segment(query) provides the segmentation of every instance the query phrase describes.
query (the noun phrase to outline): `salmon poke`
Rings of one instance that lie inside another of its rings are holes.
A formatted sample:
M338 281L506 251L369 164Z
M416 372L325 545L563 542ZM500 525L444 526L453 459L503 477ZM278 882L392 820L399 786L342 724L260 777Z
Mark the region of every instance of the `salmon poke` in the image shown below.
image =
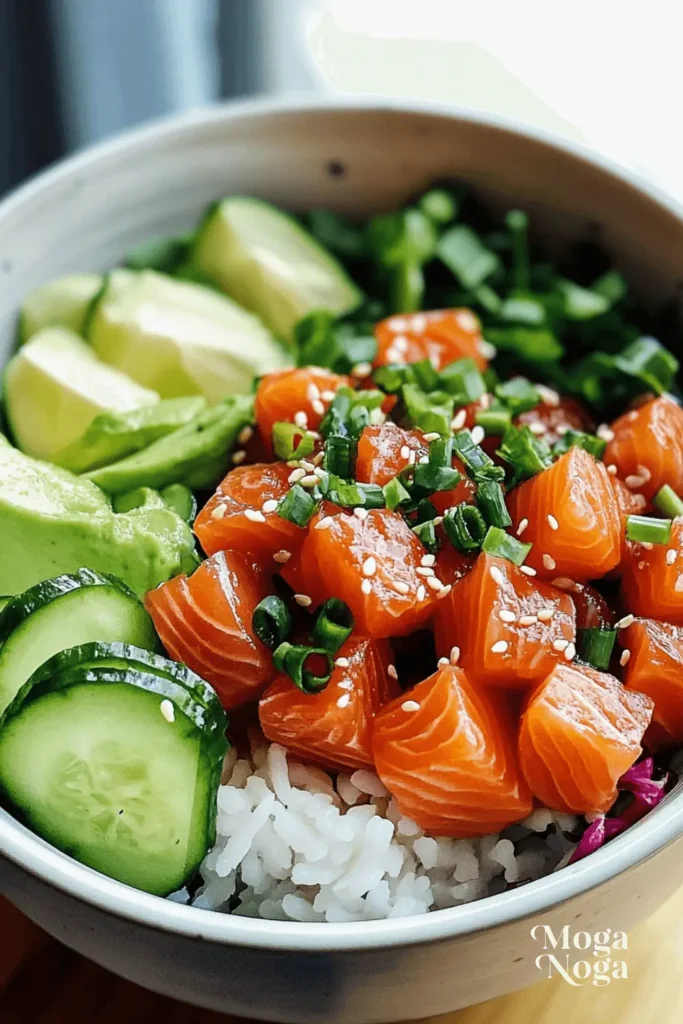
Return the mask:
M146 241L106 274L76 272L41 285L24 299L15 353L3 372L0 447L0 740L0 800L11 813L58 850L127 885L195 908L283 921L348 922L408 916L453 907L534 881L585 857L644 817L671 790L683 737L683 412L679 394L676 310L649 308L610 261L594 229L552 256L539 244L524 210L494 211L456 183L445 182L363 222L324 209L293 215L255 197L231 196L216 203L187 235Z

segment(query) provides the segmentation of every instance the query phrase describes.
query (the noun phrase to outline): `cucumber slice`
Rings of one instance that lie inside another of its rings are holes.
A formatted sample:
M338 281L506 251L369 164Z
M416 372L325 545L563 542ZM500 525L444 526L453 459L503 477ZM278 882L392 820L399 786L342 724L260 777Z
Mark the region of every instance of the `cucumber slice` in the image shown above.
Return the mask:
M42 837L89 866L127 884L163 896L179 888L195 872L215 838L216 797L225 750L225 714L210 714L185 688L167 678L130 670L83 674L78 683L46 680L30 693L27 700L0 730L0 787L28 824Z
M292 343L294 325L304 316L316 310L325 310L340 316L356 308L362 300L362 293L336 259L311 236L295 219L266 202L254 198L238 196L224 199L211 210L198 230L192 257L196 267L216 280L232 298L259 316L273 332Z
M38 584L11 600L0 614L0 714L4 711L33 672L50 657L65 648L91 641L122 640L143 648L157 648L158 643L151 619L136 596L119 580L82 568L77 573L64 575Z
M46 327L57 326L68 328L78 334L82 334L85 320L89 306L101 287L102 279L100 275L83 273L60 277L34 290L26 298L20 314L20 339L22 344L39 331Z
M192 525L197 515L198 509L196 498L190 489L182 484L173 484L163 489L161 496L165 503L181 517L187 524Z

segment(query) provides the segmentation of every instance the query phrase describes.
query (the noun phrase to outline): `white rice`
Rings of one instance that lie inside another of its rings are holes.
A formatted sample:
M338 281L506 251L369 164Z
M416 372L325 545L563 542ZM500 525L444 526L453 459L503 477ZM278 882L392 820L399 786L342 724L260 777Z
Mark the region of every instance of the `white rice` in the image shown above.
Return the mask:
M563 833L574 831L580 819L542 809L502 833L470 841L426 836L416 823L403 816L375 774L366 769L334 777L320 769L289 759L285 750L255 734L251 736L251 758L238 760L231 751L218 795L217 843L201 864L202 885L192 898L186 889L169 898L198 907L252 917L313 922L346 922L407 916L464 904L549 873L566 864L577 842Z

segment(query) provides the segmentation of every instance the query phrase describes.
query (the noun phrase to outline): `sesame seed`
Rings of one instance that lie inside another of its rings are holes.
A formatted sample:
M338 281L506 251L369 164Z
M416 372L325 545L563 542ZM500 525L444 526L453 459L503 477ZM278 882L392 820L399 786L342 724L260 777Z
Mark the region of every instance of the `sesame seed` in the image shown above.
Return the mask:
M386 350L386 361L390 364L400 364L404 365L405 361L401 353L394 347L391 347Z
M602 440L606 442L610 442L614 440L615 436L614 431L606 424L604 423L599 425L596 431L596 435Z
M369 556L364 562L362 566L362 571L364 576L369 577L373 576L375 574L377 567L376 561L373 556Z
M345 657L341 656L335 660L335 664L337 667L344 668L349 667L350 663L349 659Z
M420 707L419 703L413 700L408 700L403 702L401 706L403 710L407 712L411 712L418 711Z
M428 587L436 591L440 591L443 587L443 585L441 581L435 577L431 577L427 578L426 582Z
M489 571L492 578L497 584L502 585L504 582L504 577L502 572L499 567L494 565L490 567Z
M307 474L302 477L299 482L301 486L307 489L318 485L319 477L314 473L311 474Z
M240 444L246 444L253 436L254 432L252 426L246 425L240 432L237 439Z
M245 460L247 455L246 451L242 450L237 450L232 454L231 459L232 464L236 466L241 464Z
M452 589L452 584L448 584L443 586L441 590L438 592L437 597L438 599L442 599L446 597L450 593Z
M274 512L277 508L279 503L277 499L268 499L263 503L262 508L263 513L269 513Z
M329 516L324 516L316 523L314 529L319 530L325 530L330 528L333 523L333 517Z
M554 616L555 610L551 608L544 608L539 611L537 616L539 621L543 622L550 621Z
M244 510L245 517L251 521L257 523L265 523L266 521L265 517L261 511L248 508Z
M556 518L551 514L547 514L547 520L548 524L552 530L557 531L559 528L559 524Z
M643 541L641 542L640 542L643 549L649 551L653 550L653 543L648 541Z
M620 657L620 664L622 667L626 665L630 659L631 653L629 649L624 649Z
M323 416L325 413L325 406L323 402L320 398L315 398L311 403L311 407L314 413L319 416Z
M683 591L683 575L679 575L674 586L675 592L679 592Z
M160 710L163 717L168 723L173 723L175 719L175 712L174 707L171 701L167 699L163 699L160 703Z
M644 482L648 482L651 478L651 474L650 470L646 467L641 465L637 465L636 469L637 473L644 481Z
M318 480L324 480L328 475L326 471L316 466L313 470L313 474L315 475Z
M371 583L369 579L364 579L361 584L361 589L362 593L366 595L370 595L372 591L372 587Z
M484 339L477 339L476 343L475 343L478 350L483 357L489 361L495 358L497 351L494 345Z
M519 623L522 626L527 626L532 625L538 622L538 616L533 614L520 616Z
M478 445L484 440L485 434L484 428L478 425L473 427L471 431L471 437L473 444Z
M424 455L419 457L418 462L422 465L428 465L430 460L428 455Z
M427 328L427 318L422 314L416 314L412 319L410 329L416 333L422 333Z
M617 476L618 470L616 464L612 464L608 464L606 468L608 473L613 476Z
M631 474L626 476L624 482L628 489L636 489L642 486L646 481L642 476L635 474Z
M615 629L622 629L630 627L635 621L635 616L632 614L628 614L620 619L615 625Z
M482 410L489 409L493 403L494 397L492 393L486 391L479 400L479 405Z
M417 591L417 600L420 602L424 600L426 596L426 590L424 586L420 584Z
M409 593L410 589L409 585L402 581L398 581L394 583L394 590L398 593L402 595L406 595Z
M361 379L369 376L372 372L372 366L370 362L360 362L353 367L351 371L351 375L356 378Z
M502 609L499 613L500 620L506 623L512 623L516 621L516 617L513 612L507 609Z
M523 518L520 522L517 528L516 532L518 537L522 535L527 528L529 524L529 520L527 518Z
M637 419L638 415L637 411L633 410L633 411L629 412L627 416L627 420L630 422L634 422Z
M307 398L311 401L313 401L320 398L320 391L317 385L312 381L308 385L306 390Z
M344 693L338 699L336 703L338 708L344 708L348 706L350 702L351 698L349 693Z
M399 333L408 330L408 323L406 319L402 317L393 317L388 321L387 325L392 332Z
M537 385L536 389L541 396L542 400L547 404L554 407L558 407L560 403L560 397L557 391L544 385Z
M463 428L467 418L467 413L465 409L461 409L453 418L450 425L452 430L457 431Z
M561 437L565 436L569 431L569 426L565 424L559 424L555 429L557 434Z
M340 689L349 691L352 690L354 685L352 680L348 679L343 679L337 683L337 687Z
M461 652L459 646L453 646L450 651L449 658L451 665L456 666L459 661Z
M398 673L396 668L394 664L389 664L387 668L387 672L390 677L394 679L398 679Z
M407 445L403 445L400 450L400 454L402 458L407 460L410 455L410 449Z
M574 643L569 642L564 651L564 658L568 661L572 661L576 654L576 648Z
M313 430L309 429L306 431L306 435L314 440L314 441L321 440L321 435L317 432Z
M302 607L307 607L311 606L312 602L312 598L310 596L303 594L295 594L294 597L295 602Z
M575 586L574 581L567 577L557 577L552 581L552 585L560 589L567 590L572 590Z
M421 559L421 565L424 567L429 567L434 566L437 557L433 554L424 554Z
M640 571L641 570L645 567L645 563L646 564L644 560L642 560L637 563L637 567Z
M306 476L306 471L301 468L297 468L290 473L288 477L288 483L292 485L296 484Z
M525 565L520 566L520 571L526 575L531 577L535 577L537 575L537 571L533 567Z
M407 351L409 346L409 342L407 338L403 335L399 335L393 339L393 344L394 348L401 354L405 354Z
M676 559L677 553L676 549L668 549L666 556L666 562L669 566L673 565Z
M320 451L313 457L312 462L317 468L324 459L324 452Z
M529 424L528 424L530 432L535 435L540 436L547 432L547 426L543 423L539 421L535 421Z
M415 572L419 575L426 577L434 576L434 569L430 567L426 566L421 566L416 568Z
M330 402L334 400L335 396L335 392L331 390L327 389L321 392L320 396L324 402Z
M292 553L284 548L273 555L273 559L277 562L282 564L286 563L291 557Z
M543 566L546 570L553 571L556 567L556 563L554 559L548 553L544 553L542 557Z
M450 664L449 659L445 657L442 657L438 659L437 665L439 668L443 668L449 665Z
M368 516L368 510L364 508L360 507L356 507L354 510L354 514L359 520L364 521Z
M568 646L570 642L565 639L556 639L552 645L554 650L561 652L565 650Z
M491 648L491 653L505 653L508 649L509 645L507 641L501 640L493 644Z
M302 468L307 472L313 472L315 468L314 464L303 458L300 459L298 464L300 468Z
M293 417L295 425L296 425L303 429L306 429L308 425L308 418L307 414L302 410L298 410Z
M409 465L413 465L416 463L417 457L417 453L415 450L411 450L409 454L408 461Z
M463 330L470 332L474 332L479 330L479 322L472 312L466 309L456 311L455 317L458 324Z
M423 434L423 440L428 443L438 440L440 436L438 432L431 432Z
M224 518L227 510L225 505L218 505L211 511L211 519L218 520Z

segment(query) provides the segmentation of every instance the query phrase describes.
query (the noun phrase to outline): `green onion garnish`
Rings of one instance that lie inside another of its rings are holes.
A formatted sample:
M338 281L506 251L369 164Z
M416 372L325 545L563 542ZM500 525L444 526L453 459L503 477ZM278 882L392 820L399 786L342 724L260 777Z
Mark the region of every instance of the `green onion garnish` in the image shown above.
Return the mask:
M456 405L465 405L477 401L486 391L486 384L475 362L470 358L463 358L447 365L441 372L440 379L440 387L455 397Z
M435 554L440 550L440 543L436 533L435 523L431 520L429 520L412 527L413 531L428 552Z
M386 506L392 511L403 505L409 504L412 500L410 493L405 487L397 475L385 485L383 489Z
M463 502L445 516L443 520L443 527L447 537L456 549L465 554L474 553L480 549L486 535L487 527L481 512L475 507Z
M437 246L437 255L459 281L464 288L473 289L484 283L500 266L500 259L497 254L485 246L478 234L468 226L459 224L444 233Z
M441 491L447 491L455 488L462 478L460 472L451 467L436 465L429 463L415 465L413 479L415 486L425 492L431 493Z
M555 333L547 327L529 327L521 325L509 325L497 327L486 327L486 338L498 351L510 351L515 355L531 363L548 364L560 359L565 353L564 347Z
M609 668L612 653L616 638L616 630L592 628L577 630L577 644L579 659L599 670L605 670Z
M323 468L331 474L347 479L353 476L356 452L356 445L349 436L331 435L326 441L324 449Z
M288 492L278 505L277 512L280 517L301 527L307 526L310 520L317 510L319 504L312 495L296 483Z
M614 357L614 365L621 372L637 379L657 394L662 394L671 388L679 367L678 361L673 354L654 338L642 337L626 347L621 353Z
M541 395L533 384L524 377L518 376L496 386L494 390L496 396L505 408L507 408L513 417L517 416L536 407L541 402Z
M393 394L398 393L405 384L413 382L414 379L411 365L390 364L376 369L373 374L373 382L386 393Z
M357 483L356 486L365 497L363 507L369 510L374 509L384 508L386 504L383 489L380 485L376 484L362 483Z
M354 625L354 619L348 607L342 600L335 598L330 598L323 604L311 632L311 639L317 646L333 653L340 648L352 632Z
M522 210L511 210L506 215L505 222L511 236L512 246L512 270L514 289L526 292L529 288L529 268L528 223L528 215Z
M333 658L330 652L324 648L317 648L301 645L293 645L285 641L278 646L273 653L273 662L277 671L286 673L301 691L311 694L320 692L329 682L334 666ZM323 674L316 672L316 663L317 659L324 659L325 670ZM308 659L314 659L313 665L307 665Z
M275 454L284 461L297 460L307 457L314 451L315 439L311 434L294 424L287 422L276 422L273 427L272 435Z
M560 456L569 451L571 447L578 447L582 448L599 460L603 456L606 446L606 442L595 435L573 430L568 430L556 443L553 447L552 452L554 456Z
M424 359L412 364L413 376L415 382L420 389L425 392L429 392L437 390L440 382L439 375L435 369L430 359Z
M413 425L420 427L424 432L434 432L444 435L449 434L454 404L453 397L443 391L433 392L427 394L419 389L416 384L407 384L402 387L401 392L407 415Z
M437 510L433 503L427 499L421 499L415 508L416 520L418 524L421 524L434 519L437 517Z
M481 480L478 484L476 496L476 502L486 521L490 526L502 528L510 527L512 520L507 509L501 485L497 481Z
M655 507L666 515L674 518L678 516L683 516L683 501L674 491L669 485L664 485L653 498L653 503Z
M441 188L434 188L425 193L418 201L419 209L431 220L440 226L454 221L458 213L458 202L456 196L451 192Z
M500 404L494 403L486 409L480 409L475 412L475 423L483 428L487 436L502 436L507 428L511 425L511 415L510 411Z
M518 566L522 565L532 547L531 543L524 543L506 533L502 529L492 526L487 532L482 545L482 551L492 556L505 558Z
M627 540L638 543L665 544L669 543L672 525L672 519L658 519L645 516L627 515L626 536Z
M284 601L276 595L269 595L260 602L253 611L252 622L254 630L259 640L269 648L276 648L290 635L292 627L292 617Z
M519 428L511 426L504 434L501 446L496 453L511 466L513 471L510 486L514 486L523 480L531 478L551 465L552 459L550 448L542 439L534 435L528 426Z
M454 435L453 442L455 452L466 468L470 476L476 479L482 479L503 480L505 475L504 470L495 464L491 458L473 441L469 430L463 430Z
M364 507L369 509L385 507L385 500L383 490L378 484L363 484L345 480L331 473L327 479L320 482L321 493L331 502L342 507Z

